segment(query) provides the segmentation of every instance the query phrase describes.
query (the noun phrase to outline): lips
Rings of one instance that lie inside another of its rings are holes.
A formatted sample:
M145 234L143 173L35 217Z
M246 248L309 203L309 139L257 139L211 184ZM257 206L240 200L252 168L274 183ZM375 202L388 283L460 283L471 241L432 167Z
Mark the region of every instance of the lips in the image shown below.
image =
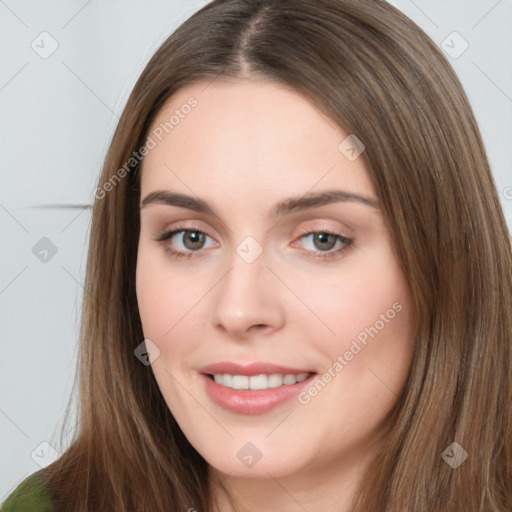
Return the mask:
M203 367L200 371L203 388L209 398L217 405L228 411L245 415L254 415L263 414L289 402L292 398L296 396L310 384L316 376L316 372L306 367L304 368L291 367L260 362L243 365L232 362L220 362ZM226 374L233 376L253 378L258 375L274 375L279 374L287 376L296 375L301 375L301 381L288 385L284 382L281 386L258 390L248 389L233 389L213 380L213 375L226 377Z

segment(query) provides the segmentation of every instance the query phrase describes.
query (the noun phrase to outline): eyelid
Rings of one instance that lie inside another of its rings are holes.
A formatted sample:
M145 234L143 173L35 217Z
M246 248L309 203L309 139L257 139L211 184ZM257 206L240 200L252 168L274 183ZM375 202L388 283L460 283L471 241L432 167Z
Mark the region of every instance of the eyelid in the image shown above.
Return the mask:
M164 228L160 230L158 235L155 240L159 242L163 242L168 240L176 234L180 232L196 232L201 233L218 243L207 231L197 226L186 226L178 224L179 225Z
M209 234L211 230L208 224L204 223L206 227L202 227L203 222L199 220L193 220L189 221L177 221L173 223L165 224L165 226L158 231L159 235L163 235L172 231L194 231L201 232L213 239L217 238Z
M296 238L312 233L317 233L321 232L324 233L328 233L339 236L343 238L350 238L344 235L339 228L332 228L325 225L317 226L315 225L311 226L302 228L301 228L296 236ZM347 227L347 231L353 231L349 230Z
M213 239L215 239L215 237L209 234L208 229L200 227L201 221L195 220L193 221L178 221L170 226L165 227L159 231L159 238L168 233L182 230L187 231L194 231L201 232ZM308 234L321 232L323 233L327 233L338 236L345 239L350 239L350 235L345 235L337 229L325 226L312 226L310 222L308 227L301 228L298 233L294 236L294 240ZM342 225L347 229L347 231L352 232L353 230L345 224Z
M328 232L335 232L341 236L350 237L355 235L355 229L348 224L335 217L321 215L323 216L313 219L307 219L303 221L299 220L301 226L304 225L306 230L303 234L313 231L318 232L324 230ZM334 224L331 228L328 224Z

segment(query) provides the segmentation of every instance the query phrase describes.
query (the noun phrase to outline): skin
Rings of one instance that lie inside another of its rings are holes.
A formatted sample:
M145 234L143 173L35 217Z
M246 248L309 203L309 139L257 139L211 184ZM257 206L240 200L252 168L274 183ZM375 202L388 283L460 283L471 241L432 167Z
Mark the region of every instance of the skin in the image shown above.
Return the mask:
M209 464L215 499L221 512L231 510L221 487L215 485L220 479L244 510L291 511L347 511L358 480L376 449L375 430L396 402L408 376L413 350L413 314L408 283L396 258L387 224L380 210L355 202L338 202L274 218L272 205L286 198L333 189L345 190L378 200L361 157L351 162L337 147L349 135L294 90L266 80L223 81L201 82L186 86L169 99L153 121L150 133L193 97L199 102L144 158L141 181L141 199L156 190L168 190L198 197L210 203L217 215L200 213L181 207L152 203L142 207L136 281L137 297L145 337L154 342L152 370L168 406L188 439ZM225 410L210 399L204 391L198 370L208 364L228 360L244 363L260 361L316 370L320 376L330 368L334 376L306 405L294 399L266 413L250 416ZM402 307L361 349L338 373L331 367L365 328L375 324L396 302ZM306 233L328 230L355 241L330 261L314 256L323 252L334 252L345 245L334 236L324 246ZM235 250L248 235L255 239L263 251L252 263L247 263ZM253 467L245 467L236 454L247 442L255 444L263 456ZM155 241L163 230L174 229L180 222L180 228L206 232L203 246L183 230L165 243ZM195 254L189 259L172 257L165 247Z

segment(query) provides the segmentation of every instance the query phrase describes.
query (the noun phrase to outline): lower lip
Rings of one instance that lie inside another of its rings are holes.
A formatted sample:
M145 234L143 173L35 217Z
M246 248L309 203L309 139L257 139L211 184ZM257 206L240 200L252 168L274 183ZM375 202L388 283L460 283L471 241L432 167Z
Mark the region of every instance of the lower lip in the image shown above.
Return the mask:
M267 412L290 400L298 394L311 383L316 374L313 374L303 381L292 385L283 385L279 387L260 390L238 390L223 386L217 383L207 375L201 374L207 393L213 401L222 407L230 411L248 415L255 415Z

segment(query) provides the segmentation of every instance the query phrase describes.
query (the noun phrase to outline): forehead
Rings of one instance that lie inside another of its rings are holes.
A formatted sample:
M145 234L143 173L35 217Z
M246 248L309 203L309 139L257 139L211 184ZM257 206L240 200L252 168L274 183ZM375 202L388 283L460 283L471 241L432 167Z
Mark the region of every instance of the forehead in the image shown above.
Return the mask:
M286 85L263 80L239 81L216 81L210 82L199 82L183 87L166 102L154 119L148 132L154 146L144 158L142 165L142 194L151 190L165 188L188 193L192 192L203 197L233 197L245 193L250 202L252 192L266 190L270 199L278 200L284 195L297 195L315 189L341 187L352 192L370 194L373 189L361 157L351 162L339 147L349 134L319 110L307 99Z

